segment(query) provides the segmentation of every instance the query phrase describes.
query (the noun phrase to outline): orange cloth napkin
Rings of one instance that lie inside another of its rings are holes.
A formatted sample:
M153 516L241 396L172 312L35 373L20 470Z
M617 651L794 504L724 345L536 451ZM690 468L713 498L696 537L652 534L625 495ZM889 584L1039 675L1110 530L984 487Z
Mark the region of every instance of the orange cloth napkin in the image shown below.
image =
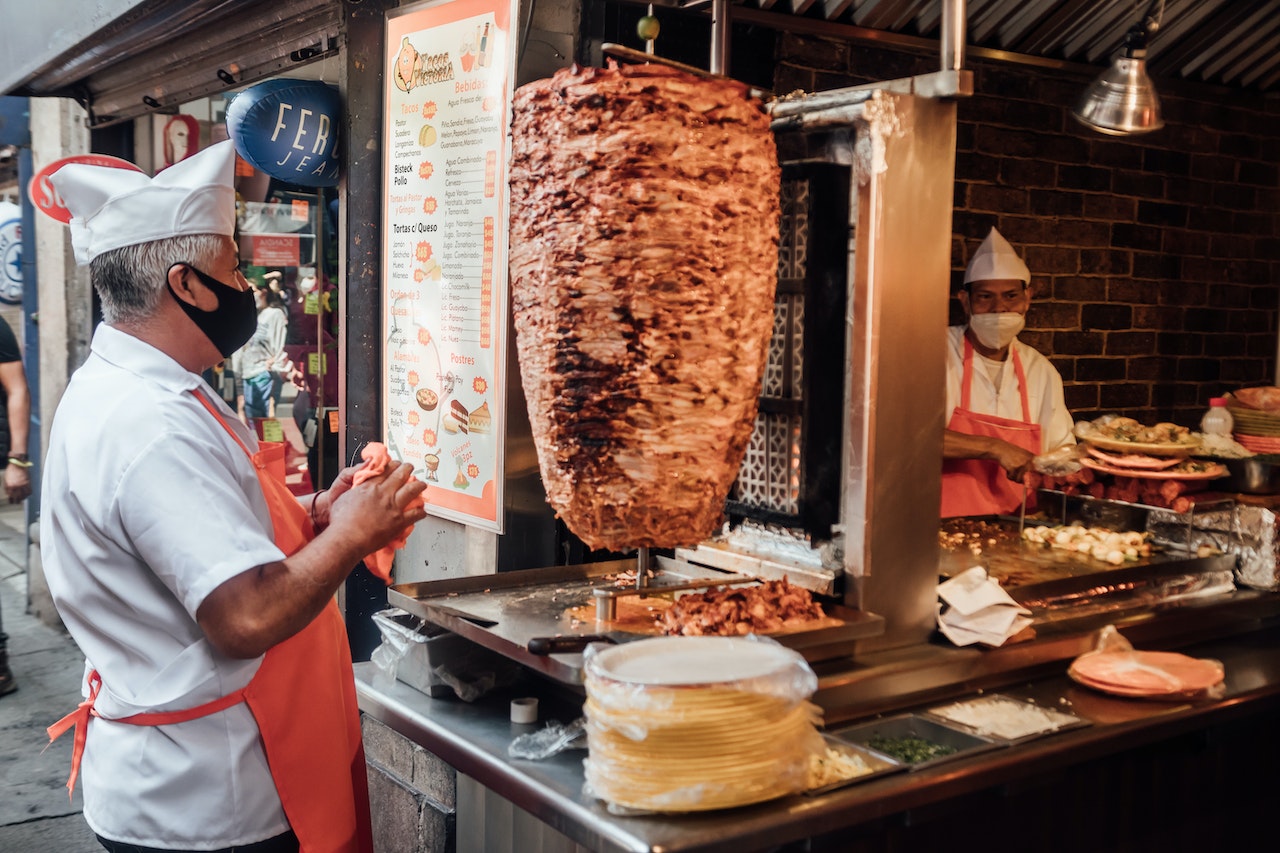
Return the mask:
M391 570L395 552L404 546L413 528L409 526L404 529L391 543L365 557L364 562L370 571L383 580L387 585L391 585ZM390 455L385 445L379 442L371 442L362 450L363 467L354 474L353 483L357 485L371 478L383 474L391 459ZM425 502L423 497L419 494L409 506L423 506Z

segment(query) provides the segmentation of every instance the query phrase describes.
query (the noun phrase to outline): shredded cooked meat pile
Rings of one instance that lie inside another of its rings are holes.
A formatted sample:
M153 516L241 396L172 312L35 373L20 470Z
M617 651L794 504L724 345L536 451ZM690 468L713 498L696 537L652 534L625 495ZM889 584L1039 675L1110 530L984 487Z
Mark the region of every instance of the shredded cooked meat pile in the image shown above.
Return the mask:
M715 531L753 429L771 330L776 285L780 170L767 115L742 85L726 80L704 80L661 65L567 69L518 89L513 100L511 177L511 291L517 350L534 440L549 503L572 531L592 548L670 547L697 544Z
M769 633L799 622L823 619L825 615L819 603L815 602L807 589L792 585L785 579L762 582L759 586L718 587L703 593L689 594L681 597L660 617L660 626L665 634L693 636L706 635L734 636L752 633Z

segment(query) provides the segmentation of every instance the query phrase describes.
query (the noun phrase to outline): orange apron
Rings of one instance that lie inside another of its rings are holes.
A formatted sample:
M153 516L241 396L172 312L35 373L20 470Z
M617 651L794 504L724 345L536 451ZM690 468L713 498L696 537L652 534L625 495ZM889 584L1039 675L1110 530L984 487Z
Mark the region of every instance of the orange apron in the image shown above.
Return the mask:
M1004 469L996 461L976 459L943 460L941 517L1006 514L1021 508L1024 492L1024 485L1009 479ZM974 348L966 336L964 342L964 353L960 404L952 414L946 429L966 434L999 438L1035 454L1041 453L1041 431L1039 425L1031 421L1024 369L1016 349L1010 348L1021 399L1023 421L970 411L970 397L973 369ZM1035 508L1035 494L1027 494L1028 508Z
M209 715L244 700L259 726L272 777L292 829L299 839L300 853L372 853L372 843L366 769L348 640L343 620L334 600L305 629L267 652L256 675L244 689L205 704L181 711L138 714L116 721L147 726L177 723ZM252 460L272 517L276 545L287 555L293 554L314 536L308 515L283 481L270 473L283 458L280 447L252 454L203 395L193 392ZM90 674L90 695L78 708L48 729L51 741L75 726L72 772L66 787L73 790L101 680L96 671Z

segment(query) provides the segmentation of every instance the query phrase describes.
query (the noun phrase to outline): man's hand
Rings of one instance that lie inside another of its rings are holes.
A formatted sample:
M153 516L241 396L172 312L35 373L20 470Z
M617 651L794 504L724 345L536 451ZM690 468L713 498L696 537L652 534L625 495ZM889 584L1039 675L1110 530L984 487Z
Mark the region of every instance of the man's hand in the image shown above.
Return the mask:
M999 439L992 439L993 443L992 453L995 460L1005 471L1009 479L1019 482L1023 482L1025 474L1033 470L1032 465L1036 455L1026 450Z
M948 429L944 431L943 452L944 459L984 459L994 461L1002 467L1010 479L1022 481L1023 475L1032 469L1032 465L1035 455L1000 438L962 433Z
M350 571L366 556L393 542L405 529L425 517L426 511L417 500L427 485L412 476L412 464L392 465L381 475L353 485L354 468L343 470L328 491L317 496L317 519L323 511L328 526L310 542L282 561L254 568L229 579L213 590L196 611L197 621L215 648L229 657L250 659L259 655L301 630L325 607Z
M333 496L328 511L328 524L326 535L342 535L353 543L362 542L367 544L355 546L362 557L389 544L408 527L425 518L426 512L417 499L426 488L426 484L412 476L413 466L408 463L389 466L383 474L366 480L358 485L344 484L343 475L359 469L346 469L329 490Z
M9 503L14 504L20 503L31 495L30 469L10 463L4 470L4 487Z

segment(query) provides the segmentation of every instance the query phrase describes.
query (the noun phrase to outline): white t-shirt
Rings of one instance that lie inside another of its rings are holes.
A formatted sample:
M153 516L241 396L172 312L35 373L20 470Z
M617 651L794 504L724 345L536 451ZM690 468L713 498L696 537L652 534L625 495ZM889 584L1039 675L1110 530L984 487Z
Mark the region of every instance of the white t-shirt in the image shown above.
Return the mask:
M232 355L232 369L238 378L245 379L253 378L269 371L280 373L286 372L290 361L284 348L287 337L288 319L284 311L278 307L268 306L258 312L256 329L251 339Z
M247 685L262 661L226 659L208 643L193 617L205 597L223 582L249 569L284 558L274 543L269 512L250 459L190 391L202 391L251 450L256 450L256 439L201 379L150 345L105 324L96 329L89 358L73 376L55 414L44 471L41 528L42 563L54 601L66 627L104 683L95 708L108 719L142 712L190 709ZM90 722L81 773L86 821L101 836L146 847L212 849L264 840L289 830L253 718L245 703L180 725L142 726L95 718Z
M1028 403L1032 422L1041 426L1042 453L1075 441L1073 432L1074 422L1065 404L1062 379L1058 372L1047 359L1035 350L1015 339L1010 346L1018 352L1026 376ZM1023 420L1020 392L1011 354L1002 372L997 373L1001 382L998 387L983 363L988 361L975 352L970 401L971 410L1019 421ZM945 421L949 423L953 412L961 400L965 326L951 326L948 330Z

